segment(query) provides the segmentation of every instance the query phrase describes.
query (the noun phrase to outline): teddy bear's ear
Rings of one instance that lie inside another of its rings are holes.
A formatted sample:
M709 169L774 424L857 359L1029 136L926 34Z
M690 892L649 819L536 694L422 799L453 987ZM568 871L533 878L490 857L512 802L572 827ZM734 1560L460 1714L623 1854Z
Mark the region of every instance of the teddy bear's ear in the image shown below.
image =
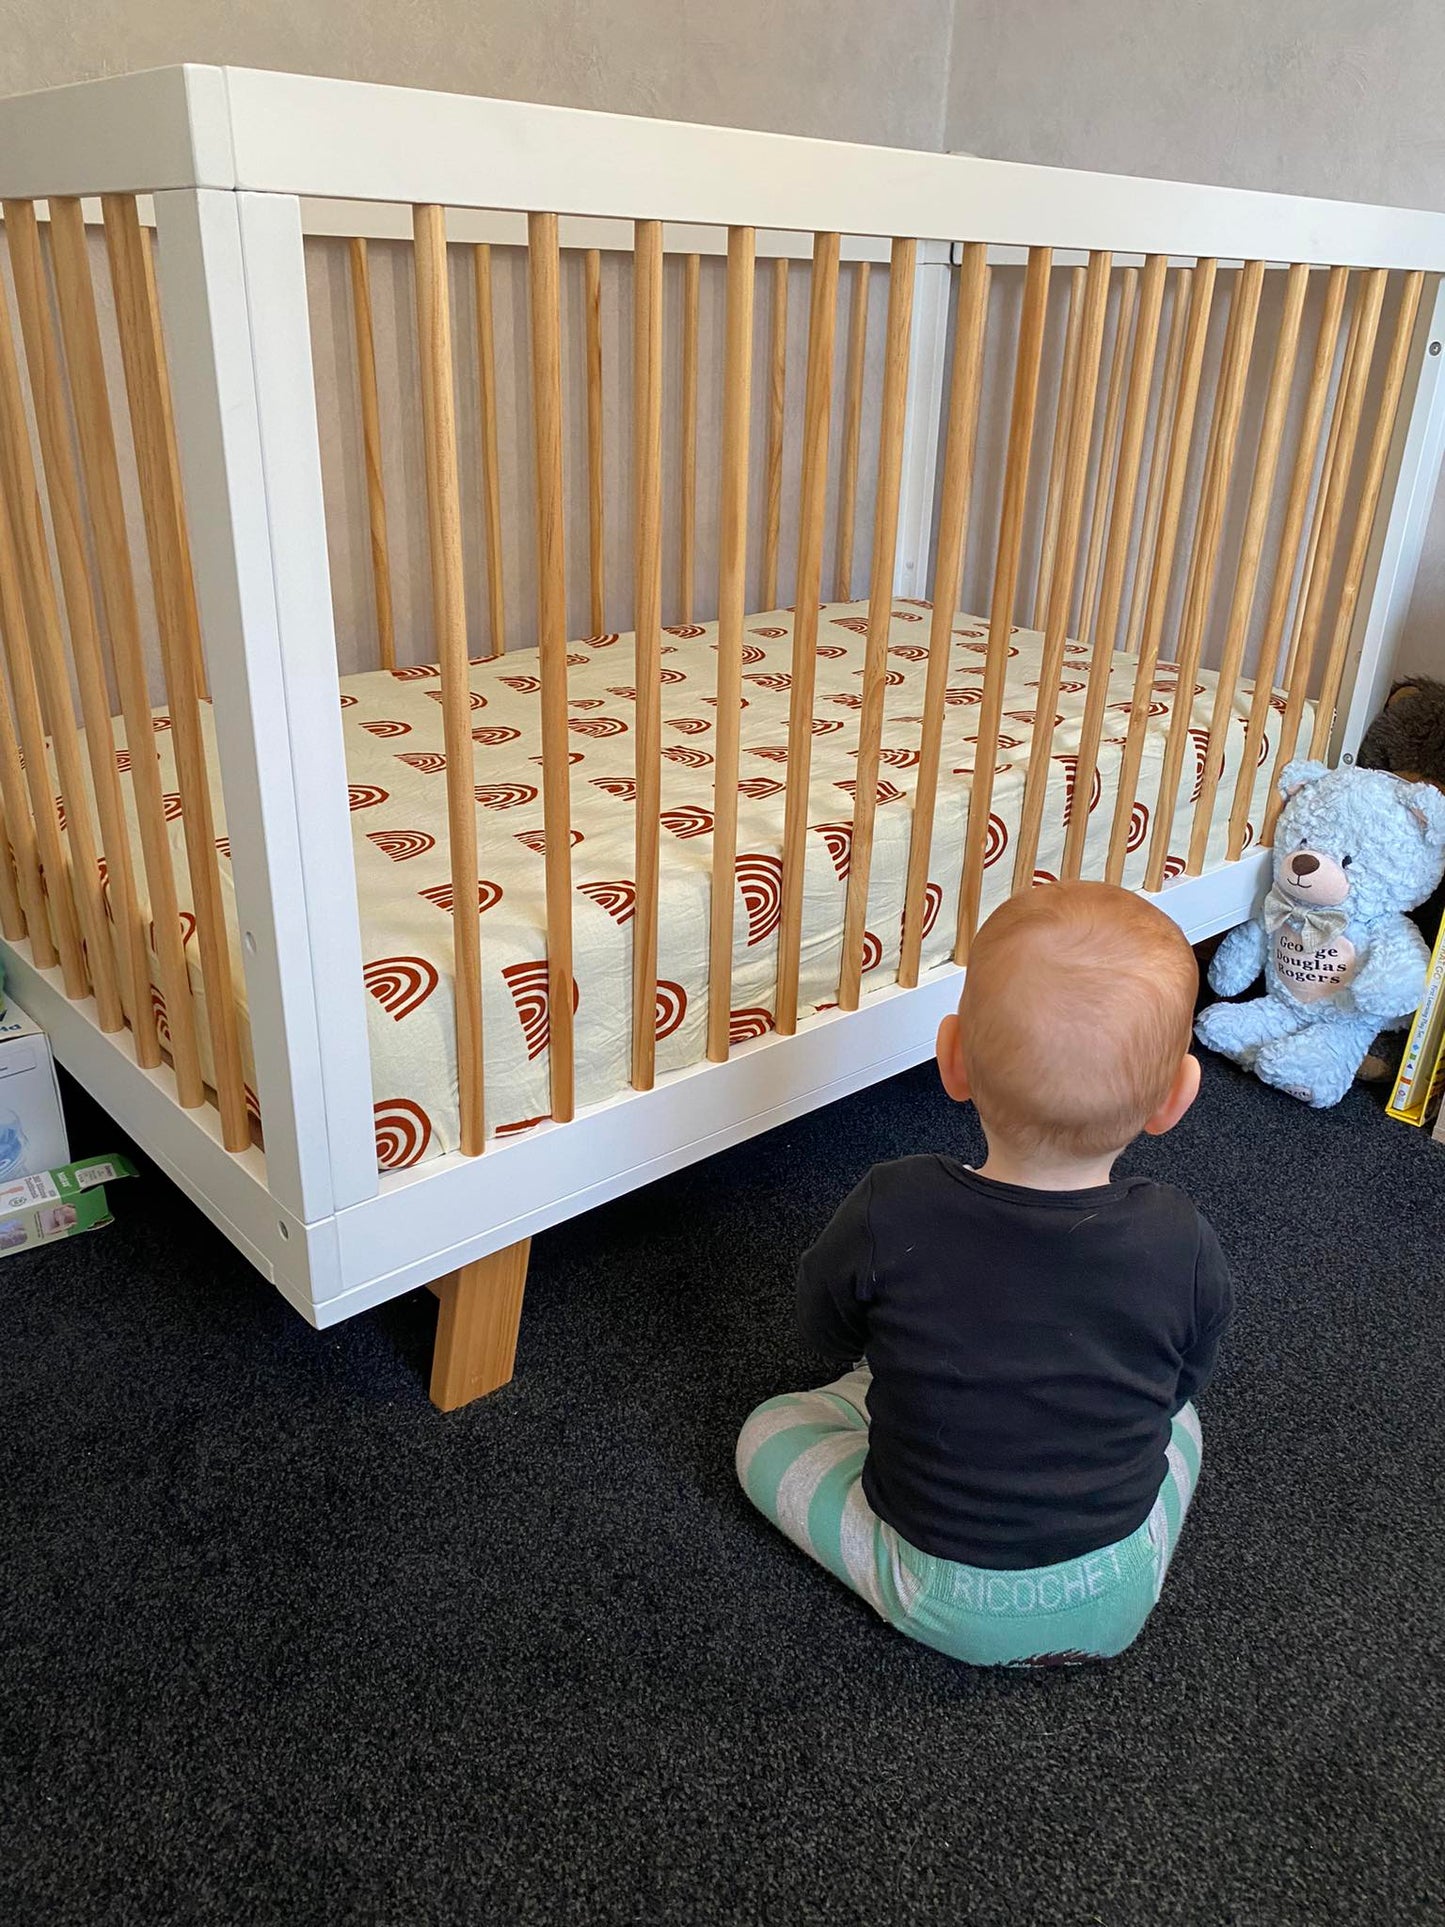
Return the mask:
M1328 766L1321 762L1304 759L1297 759L1288 764L1279 777L1279 789L1283 802L1287 804L1301 790L1317 782L1330 773Z
M1406 791L1405 802L1408 815L1414 822L1427 842L1445 848L1445 795L1432 784L1422 782L1410 785Z

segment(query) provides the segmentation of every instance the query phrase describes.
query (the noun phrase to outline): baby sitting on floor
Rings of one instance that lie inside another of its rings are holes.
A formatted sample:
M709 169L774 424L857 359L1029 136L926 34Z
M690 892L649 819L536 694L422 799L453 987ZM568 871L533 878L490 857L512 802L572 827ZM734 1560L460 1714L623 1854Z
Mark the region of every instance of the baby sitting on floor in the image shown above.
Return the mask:
M977 1104L989 1155L975 1170L941 1154L910 1157L871 1170L800 1262L797 1305L804 1339L826 1357L863 1361L826 1388L771 1398L750 1415L737 1444L737 1471L749 1499L787 1535L906 1635L973 1665L1056 1664L1113 1656L1131 1645L1158 1599L1199 1472L1202 1437L1191 1400L1208 1381L1233 1306L1229 1275L1213 1230L1183 1193L1143 1178L1112 1179L1113 1162L1140 1132L1164 1133L1181 1119L1199 1088L1199 1063L1188 1054L1198 974L1185 936L1159 909L1112 885L1045 885L1003 904L975 938L958 1013L941 1024L937 1059L948 1095Z

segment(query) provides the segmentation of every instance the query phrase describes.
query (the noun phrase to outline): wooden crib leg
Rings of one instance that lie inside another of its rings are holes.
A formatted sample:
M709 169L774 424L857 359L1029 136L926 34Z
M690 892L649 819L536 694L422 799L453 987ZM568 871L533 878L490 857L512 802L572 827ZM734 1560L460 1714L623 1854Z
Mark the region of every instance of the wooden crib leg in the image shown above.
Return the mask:
M512 1376L530 1247L529 1238L464 1266L432 1285L440 1301L430 1391L432 1403L442 1411L453 1411L503 1386Z

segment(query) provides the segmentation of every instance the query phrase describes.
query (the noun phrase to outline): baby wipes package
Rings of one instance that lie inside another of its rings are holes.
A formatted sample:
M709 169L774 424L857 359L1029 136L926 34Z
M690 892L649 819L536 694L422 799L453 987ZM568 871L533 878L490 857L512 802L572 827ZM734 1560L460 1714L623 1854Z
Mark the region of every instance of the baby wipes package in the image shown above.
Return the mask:
M0 1183L0 1256L95 1229L112 1221L103 1185L135 1174L134 1166L119 1154L100 1159L91 1159Z
M55 1067L48 1037L13 1000L0 1017L0 1181L66 1166L70 1153Z

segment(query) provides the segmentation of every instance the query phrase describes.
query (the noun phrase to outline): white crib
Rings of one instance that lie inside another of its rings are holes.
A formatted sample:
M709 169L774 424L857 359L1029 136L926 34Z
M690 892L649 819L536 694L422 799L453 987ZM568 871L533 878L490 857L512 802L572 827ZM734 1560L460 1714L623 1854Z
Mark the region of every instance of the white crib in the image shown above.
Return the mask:
M428 1282L443 1299L433 1397L452 1407L509 1377L532 1233L926 1057L990 902L1041 877L1099 875L1149 890L1196 941L1248 915L1267 869L1272 774L1304 747L1349 761L1387 676L1441 462L1444 217L700 127L244 70L180 67L0 102L0 183L10 271L0 318L0 619L7 667L0 717L0 917L7 973L66 1064L303 1315L323 1327ZM808 287L801 388L787 305L790 271Z

